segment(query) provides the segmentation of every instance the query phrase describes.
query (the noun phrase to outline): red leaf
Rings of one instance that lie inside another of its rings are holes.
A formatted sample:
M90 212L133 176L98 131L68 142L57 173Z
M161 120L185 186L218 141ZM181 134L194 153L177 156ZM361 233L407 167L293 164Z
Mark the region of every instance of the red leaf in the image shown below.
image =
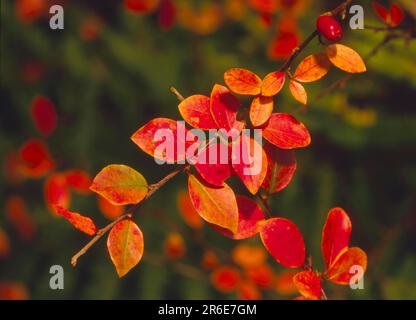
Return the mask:
M267 172L267 156L260 143L254 139L243 134L233 143L232 152L232 166L235 172L240 178L251 194L256 194L263 182Z
M274 274L272 269L269 265L265 264L250 268L247 270L247 274L248 278L252 280L255 284L262 288L268 288L273 284L274 278Z
M89 188L92 183L92 179L90 175L86 172L82 170L77 169L73 169L73 170L68 171L65 173L67 185L73 189L73 190L82 194L86 194L90 193L90 189Z
M143 254L144 246L143 234L137 225L130 219L126 219L115 224L111 230L107 240L107 247L112 261L115 266L117 272L120 278L121 277L128 273L141 259Z
M227 229L234 233L237 231L238 223L238 211L237 202L233 191L226 183L221 187L213 187L206 184L200 179L193 175L189 176L188 184L189 192L191 200L196 210L202 218L208 222Z
M351 279L355 274L356 271L352 270L352 267L356 266L360 266L363 272L365 272L367 265L367 258L366 254L362 249L355 247L343 251L333 263L331 267L327 271L327 279L330 281L338 284L347 285L349 284Z
M212 273L211 277L211 281L214 287L218 290L222 292L227 293L234 291L237 287L240 281L240 274L237 268L225 266L217 269Z
M182 237L179 233L175 232L170 232L172 233L169 233L165 241L164 245L164 249L165 253L169 258L176 259L183 257L185 253L186 249L183 238Z
M156 10L160 2L160 0L124 0L125 5L127 9L135 13L140 14L148 14Z
M196 128L203 129L203 130L214 129L217 127L210 110L210 98L206 96L202 95L194 95L185 99L180 103L178 107L181 114L184 120L190 125Z
M300 38L298 32L295 30L292 31L291 30L287 31L278 31L276 35L272 40L273 41L269 44L268 51L268 55L270 59L279 60L288 58L292 53L295 48L300 44Z
M288 219L280 218L272 218L260 223L260 233L262 241L268 251L278 262L287 267L294 268L300 267L304 265L305 257L305 246L303 237L296 225Z
M46 145L41 140L35 139L30 139L20 148L19 152L19 156L22 161L20 168L22 175L29 177L38 178L43 176L51 170L52 170L54 166L54 162L50 155L49 151Z
M253 126L256 127L260 126L264 124L268 121L270 117L273 112L274 103L272 97L268 97L258 96L253 99L250 108L249 112L250 120Z
M229 178L231 174L230 166L229 149L228 145L221 142L212 143L199 154L198 155L197 162L195 163L195 167L203 179L210 184L217 186L222 186L225 180Z
M225 87L221 85L215 84L211 93L210 107L211 113L217 125L217 128L224 129L228 131L233 128L236 122L236 117L238 108L240 103L236 97Z
M394 27L400 25L404 19L404 13L402 9L396 4L395 3L391 5L390 12L390 23L392 27Z
M56 209L57 214L61 215L62 216L68 220L75 228L91 236L95 234L97 230L95 225L93 221L88 217L83 216L80 214L76 212L72 212L64 208L57 206Z
M321 296L322 287L321 286L321 281L318 275L313 271L303 271L298 273L293 277L293 281L298 291L306 298L312 300L319 300Z
M218 227L217 225L212 225L214 229L215 229L224 235L232 239L237 240L241 240L249 238L255 236L259 231L258 222L264 220L265 216L262 210L258 204L254 201L244 196L239 195L236 197L238 208L238 226L237 231L233 233L226 229Z
M373 1L372 5L374 10L378 15L384 22L388 22L387 21L389 14L388 9L383 6L377 2L375 1Z
M105 198L111 203L115 205L137 204L144 199L148 191L148 185L146 179L138 172L129 166L113 164L105 167L96 175L90 188L93 191L99 194Z
M142 150L155 158L155 159L164 160L169 163L173 163L178 161L182 161L186 159L186 151L193 143L195 137L185 126L183 122L165 118L157 118L150 121L134 133L131 138L134 143L139 146ZM185 146L182 151L180 146Z
M54 105L48 98L41 96L37 96L33 101L31 107L31 111L34 123L38 131L43 135L48 136L56 129L57 119L57 115L56 110Z
M240 283L240 284L238 288L238 299L245 300L260 300L261 298L261 293L257 286L250 281L244 280Z
M70 203L71 198L66 179L65 175L59 173L55 173L48 177L49 178L45 181L44 188L44 193L45 201L49 209L52 213L56 214L56 205L64 208L68 208Z
M264 127L263 131L263 135L266 140L278 147L284 149L289 149L306 147L310 144L311 140L309 133L306 127L300 122L291 115L282 113L274 113L270 118L268 124Z
M170 0L162 0L162 2L160 6L158 19L159 23L160 26L162 30L166 31L170 30L175 22L177 12L176 11L176 6L174 1Z
M352 225L350 219L347 214L343 209L339 208L334 208L329 211L328 216L323 229L322 236L322 252L327 269L332 265L338 255L342 251L346 248L348 248L350 237Z
M295 173L297 165L296 161L295 152L292 150L283 150L275 147L269 144L265 144L265 150L267 155L268 161L268 165L266 177L263 183L262 187L267 190L268 194L276 193L280 191L286 187L290 182Z
M36 230L36 226L34 221L32 217L28 211L26 204L23 198L19 196L9 196L6 201L6 214L8 219L16 229L20 237L25 240L29 240L33 238L35 234Z
M285 82L285 72L276 71L268 74L267 74L263 80L262 85L262 90L261 95L267 97L271 97L279 93L283 87L283 86Z
M261 86L262 82L260 78L254 73L252 71L240 68L234 68L227 70L224 74L224 80L227 85L230 89L232 91L237 94L246 95L256 95L260 94L261 90Z
M28 300L29 298L28 290L24 284L16 282L1 282L0 285L0 300Z

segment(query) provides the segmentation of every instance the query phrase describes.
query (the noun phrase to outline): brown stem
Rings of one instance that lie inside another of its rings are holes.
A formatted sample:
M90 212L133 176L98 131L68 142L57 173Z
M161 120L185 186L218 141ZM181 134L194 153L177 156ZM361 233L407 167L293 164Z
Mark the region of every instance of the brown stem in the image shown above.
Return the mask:
M260 201L260 203L264 210L270 218L273 216L272 213L272 211L268 202L268 198L266 198L259 194L256 194L256 198Z

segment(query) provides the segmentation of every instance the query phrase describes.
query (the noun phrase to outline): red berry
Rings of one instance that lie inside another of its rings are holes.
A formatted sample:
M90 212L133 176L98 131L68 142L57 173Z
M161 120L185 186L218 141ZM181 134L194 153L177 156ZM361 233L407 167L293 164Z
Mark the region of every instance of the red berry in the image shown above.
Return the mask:
M343 36L343 32L342 28L340 24L336 19L331 16L327 16L323 15L324 16L320 16L317 20L317 28L320 33L321 34L330 41L335 42L339 41L342 37Z

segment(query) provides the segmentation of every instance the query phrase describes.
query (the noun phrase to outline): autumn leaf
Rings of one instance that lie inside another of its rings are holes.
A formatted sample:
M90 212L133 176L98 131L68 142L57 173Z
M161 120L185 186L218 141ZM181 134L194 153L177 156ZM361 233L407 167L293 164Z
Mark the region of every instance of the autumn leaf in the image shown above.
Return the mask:
M169 163L174 163L178 161L182 161L186 159L186 151L193 143L195 137L189 129L185 127L184 122L177 121L166 118L155 118L140 128L132 135L131 140L145 152L156 159L163 160ZM172 146L172 152L166 152L169 146ZM178 146L182 145L186 146L182 150ZM163 148L165 145L167 148Z
M339 44L329 45L326 49L326 53L329 59L333 65L340 69L349 73L361 73L366 71L366 67L364 62L360 55L355 51L349 47Z
M257 286L251 281L249 280L242 280L239 285L238 287L238 291L237 295L238 299L243 300L260 300L261 298L261 293Z
M296 161L295 152L292 150L286 150L280 149L270 145L271 144L266 144L264 148L266 152L268 161L267 173L262 186L269 194L276 193L280 191L286 187L290 182L296 171L297 164Z
M267 259L266 252L263 247L250 245L242 243L240 243L232 250L232 258L235 263L244 269L253 268L265 264Z
M160 3L160 0L124 0L125 7L130 11L135 13L138 14L148 14L156 10Z
M88 217L86 217L76 212L72 212L62 207L58 206L56 206L56 210L57 214L62 216L68 220L75 228L91 236L95 234L97 230L95 225L93 221Z
M288 219L280 218L272 218L260 223L260 234L262 242L271 255L280 263L284 266L291 268L296 268L304 265L305 257L305 246L303 237L296 225Z
M241 240L249 238L255 236L259 231L258 222L265 219L264 213L258 204L254 201L249 198L244 196L239 195L236 197L238 209L238 226L237 231L233 233L226 229L213 225L214 229L215 229L224 235L232 239L237 240Z
M120 278L121 277L128 273L142 258L144 247L144 241L142 233L138 226L130 219L126 219L120 221L113 226L109 234L107 241L107 247L112 261L115 266L117 272Z
M269 119L273 111L274 105L273 98L271 97L257 96L252 101L249 112L250 120L253 126L256 127L260 126L266 123Z
M248 136L243 134L233 143L232 152L232 167L234 171L239 177L251 194L256 194L263 182L267 172L267 156L260 143L254 139Z
M302 104L305 105L307 104L307 93L303 85L296 81L292 80L290 80L289 87L292 95L295 99L296 100Z
M98 193L105 198L111 203L115 205L136 204L143 200L148 191L148 184L144 177L138 172L130 167L123 165L112 164L105 167L96 175L90 188L94 192Z
M390 25L393 27L395 27L401 24L404 19L404 14L403 10L396 4L394 2L391 6L390 11Z
M23 176L28 177L37 178L41 177L45 175L53 169L55 165L54 161L51 157L49 150L45 143L41 140L37 139L29 139L20 147L18 157L16 160L18 163L18 169Z
M273 270L270 266L266 264L261 265L250 268L249 267L246 271L247 277L248 278L261 288L265 289L266 288L270 288L273 283L274 279L274 274Z
M203 221L196 210L195 209L192 203L189 194L190 193L186 191L188 190L180 190L177 196L177 206L178 210L182 217L185 223L189 225L191 227L196 229L200 229L203 225Z
M321 280L317 274L313 271L303 271L298 273L293 277L293 281L298 291L306 298L312 300L319 300L321 296L322 287L321 286Z
M262 80L254 73L246 69L236 68L232 68L234 69L230 69L224 73L224 80L227 85L230 89L232 91L237 94L246 95L256 95L260 94L261 90Z
M162 30L167 31L171 29L175 22L176 17L177 13L176 2L172 0L162 0L160 7L159 12L158 18L159 24Z
M269 97L271 97L279 93L283 87L283 86L285 82L285 72L276 71L270 73L266 75L262 82L262 88L261 92L262 96Z
M175 232L170 232L172 233L169 233L165 241L164 246L164 251L166 255L167 256L172 259L178 259L184 256L186 249L184 241L182 237L179 233Z
M71 199L71 195L69 191L68 186L65 175L61 173L54 173L48 177L44 184L44 193L45 201L50 211L54 214L56 213L55 207L58 206L65 208L68 208L70 204Z
M11 250L10 249L10 241L8 236L6 232L1 228L0 229L0 259L9 256Z
M56 129L57 119L57 115L55 107L53 103L47 98L43 96L36 96L31 105L31 112L33 120L35 124L36 129L43 135L48 136Z
M223 266L214 270L214 271L211 275L211 282L216 289L221 292L228 293L234 291L237 287L241 279L240 273L237 268L229 266Z
M361 267L363 272L365 272L367 265L367 258L366 254L362 249L355 247L342 251L333 263L331 267L327 270L327 274L326 278L330 281L339 284L344 285L348 285L352 277L356 275L357 270L351 269L354 267Z
M383 6L377 2L375 1L373 1L372 5L374 10L384 22L388 22L387 21L389 14L388 10Z
M268 141L274 145L282 149L290 149L306 147L310 144L311 140L310 134L304 124L300 122L295 118L291 115L282 113L275 113L271 115L268 123L263 129L263 137Z
M240 104L237 98L225 87L221 85L215 84L211 93L210 106L211 113L217 126L217 128L224 129L228 131L233 128L236 122L237 111Z
M222 186L225 180L229 178L231 174L230 158L229 152L229 148L227 144L220 142L214 142L198 154L196 162L194 166L204 180L210 184L217 186Z
M8 219L15 228L18 234L22 239L27 240L31 240L34 236L36 232L36 224L27 208L26 203L22 197L17 195L13 195L6 198L5 212Z
M86 194L90 193L90 189L89 188L92 182L92 179L88 173L82 170L77 169L73 169L66 172L65 174L67 185L75 191L82 194Z
M238 224L238 208L236 198L234 192L226 183L221 187L213 187L208 185L195 176L190 174L188 184L189 192L191 200L196 210L202 218L208 222L219 226L229 230L233 233L237 232Z
M181 102L178 107L179 111L183 118L187 123L193 127L204 130L214 129L216 128L216 124L212 116L210 109L210 98L206 96L202 95L192 95Z
M113 204L103 197L99 195L97 195L98 205L98 207L100 211L107 219L114 220L121 216L124 212L125 210L124 206L116 205Z
M310 55L304 59L302 61L298 66L293 77L295 79L300 82L311 82L316 81L320 79L326 75L329 70L331 65L329 59L325 53L320 53L318 54L314 54Z
M328 216L323 229L322 236L322 252L327 269L332 265L339 253L346 248L348 248L350 237L352 225L350 219L347 214L343 209L339 208L334 208L329 211Z

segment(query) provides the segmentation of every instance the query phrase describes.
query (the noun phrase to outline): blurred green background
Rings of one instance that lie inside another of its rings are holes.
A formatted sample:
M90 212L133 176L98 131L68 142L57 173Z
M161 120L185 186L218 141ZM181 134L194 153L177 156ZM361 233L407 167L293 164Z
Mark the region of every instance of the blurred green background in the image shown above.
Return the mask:
M156 182L172 170L172 166L161 167L130 141L131 134L153 117L179 118L176 97L168 91L172 84L185 96L197 93L208 94L214 83L223 83L223 72L232 67L247 68L262 76L279 68L280 62L269 59L266 49L275 32L275 21L285 18L285 11L278 11L273 17L273 25L268 28L260 26L258 13L250 7L242 18L225 17L214 31L203 35L176 24L168 31L162 30L158 22L158 12L140 16L127 11L121 1L60 1L65 11L65 30L50 30L47 15L30 22L23 22L16 14L16 1L1 0L1 72L0 149L2 157L24 143L28 138L37 136L29 111L30 102L39 94L49 97L56 105L59 119L57 129L47 142L59 170L79 167L94 176L101 168L111 163L128 164L143 173L149 182ZM416 97L416 45L414 41L393 40L367 63L368 73L355 76L342 88L315 102L303 113L286 87L276 100L275 111L292 113L307 125L312 135L311 147L297 151L298 169L290 185L270 199L274 215L290 218L300 227L315 265L322 269L320 246L322 227L330 207L341 206L349 213L353 226L351 245L363 248L369 257L364 290L351 290L347 287L325 284L328 297L336 299L416 299ZM17 282L25 286L31 299L92 299L235 298L236 294L225 295L214 289L209 280L209 273L200 267L201 247L186 235L194 232L181 219L176 204L177 191L186 188L186 175L180 175L160 190L139 209L135 219L146 237L144 259L125 278L119 279L108 256L103 239L81 258L76 269L70 266L70 257L89 240L63 220L54 218L46 208L43 197L43 179L31 179L18 183L8 183L4 169L0 181L0 200L2 209L9 195L18 194L23 197L36 224L36 236L30 241L22 240L4 214L0 214L0 225L10 238L10 255L0 259L0 283ZM188 253L177 262L164 257L163 243L172 226L159 221L160 211L188 232L184 236ZM337 1L315 1L294 15L302 39L312 32L318 14L334 7ZM348 29L342 41L364 56L383 39L384 32ZM101 227L109 222L98 210L95 196L73 196L71 209L90 215ZM230 253L236 242L225 238L207 226L201 232L206 242ZM316 94L346 74L334 68L324 80L306 86L311 102ZM65 290L49 290L49 267L55 264L63 265L65 272ZM25 78L23 68L28 62L40 65L43 71L35 80ZM366 24L382 25L370 8L370 1L354 1L365 6ZM81 26L91 20L98 21L98 34L90 39ZM407 21L414 21L415 5L412 1L398 1L407 11ZM263 291L263 299L293 298L270 288ZM321 50L320 42L314 41L302 56ZM188 1L195 6L203 6L213 2L223 6L224 1ZM269 262L276 274L284 269L270 258ZM239 184L236 189L240 193L247 193ZM245 242L259 244L258 238Z

